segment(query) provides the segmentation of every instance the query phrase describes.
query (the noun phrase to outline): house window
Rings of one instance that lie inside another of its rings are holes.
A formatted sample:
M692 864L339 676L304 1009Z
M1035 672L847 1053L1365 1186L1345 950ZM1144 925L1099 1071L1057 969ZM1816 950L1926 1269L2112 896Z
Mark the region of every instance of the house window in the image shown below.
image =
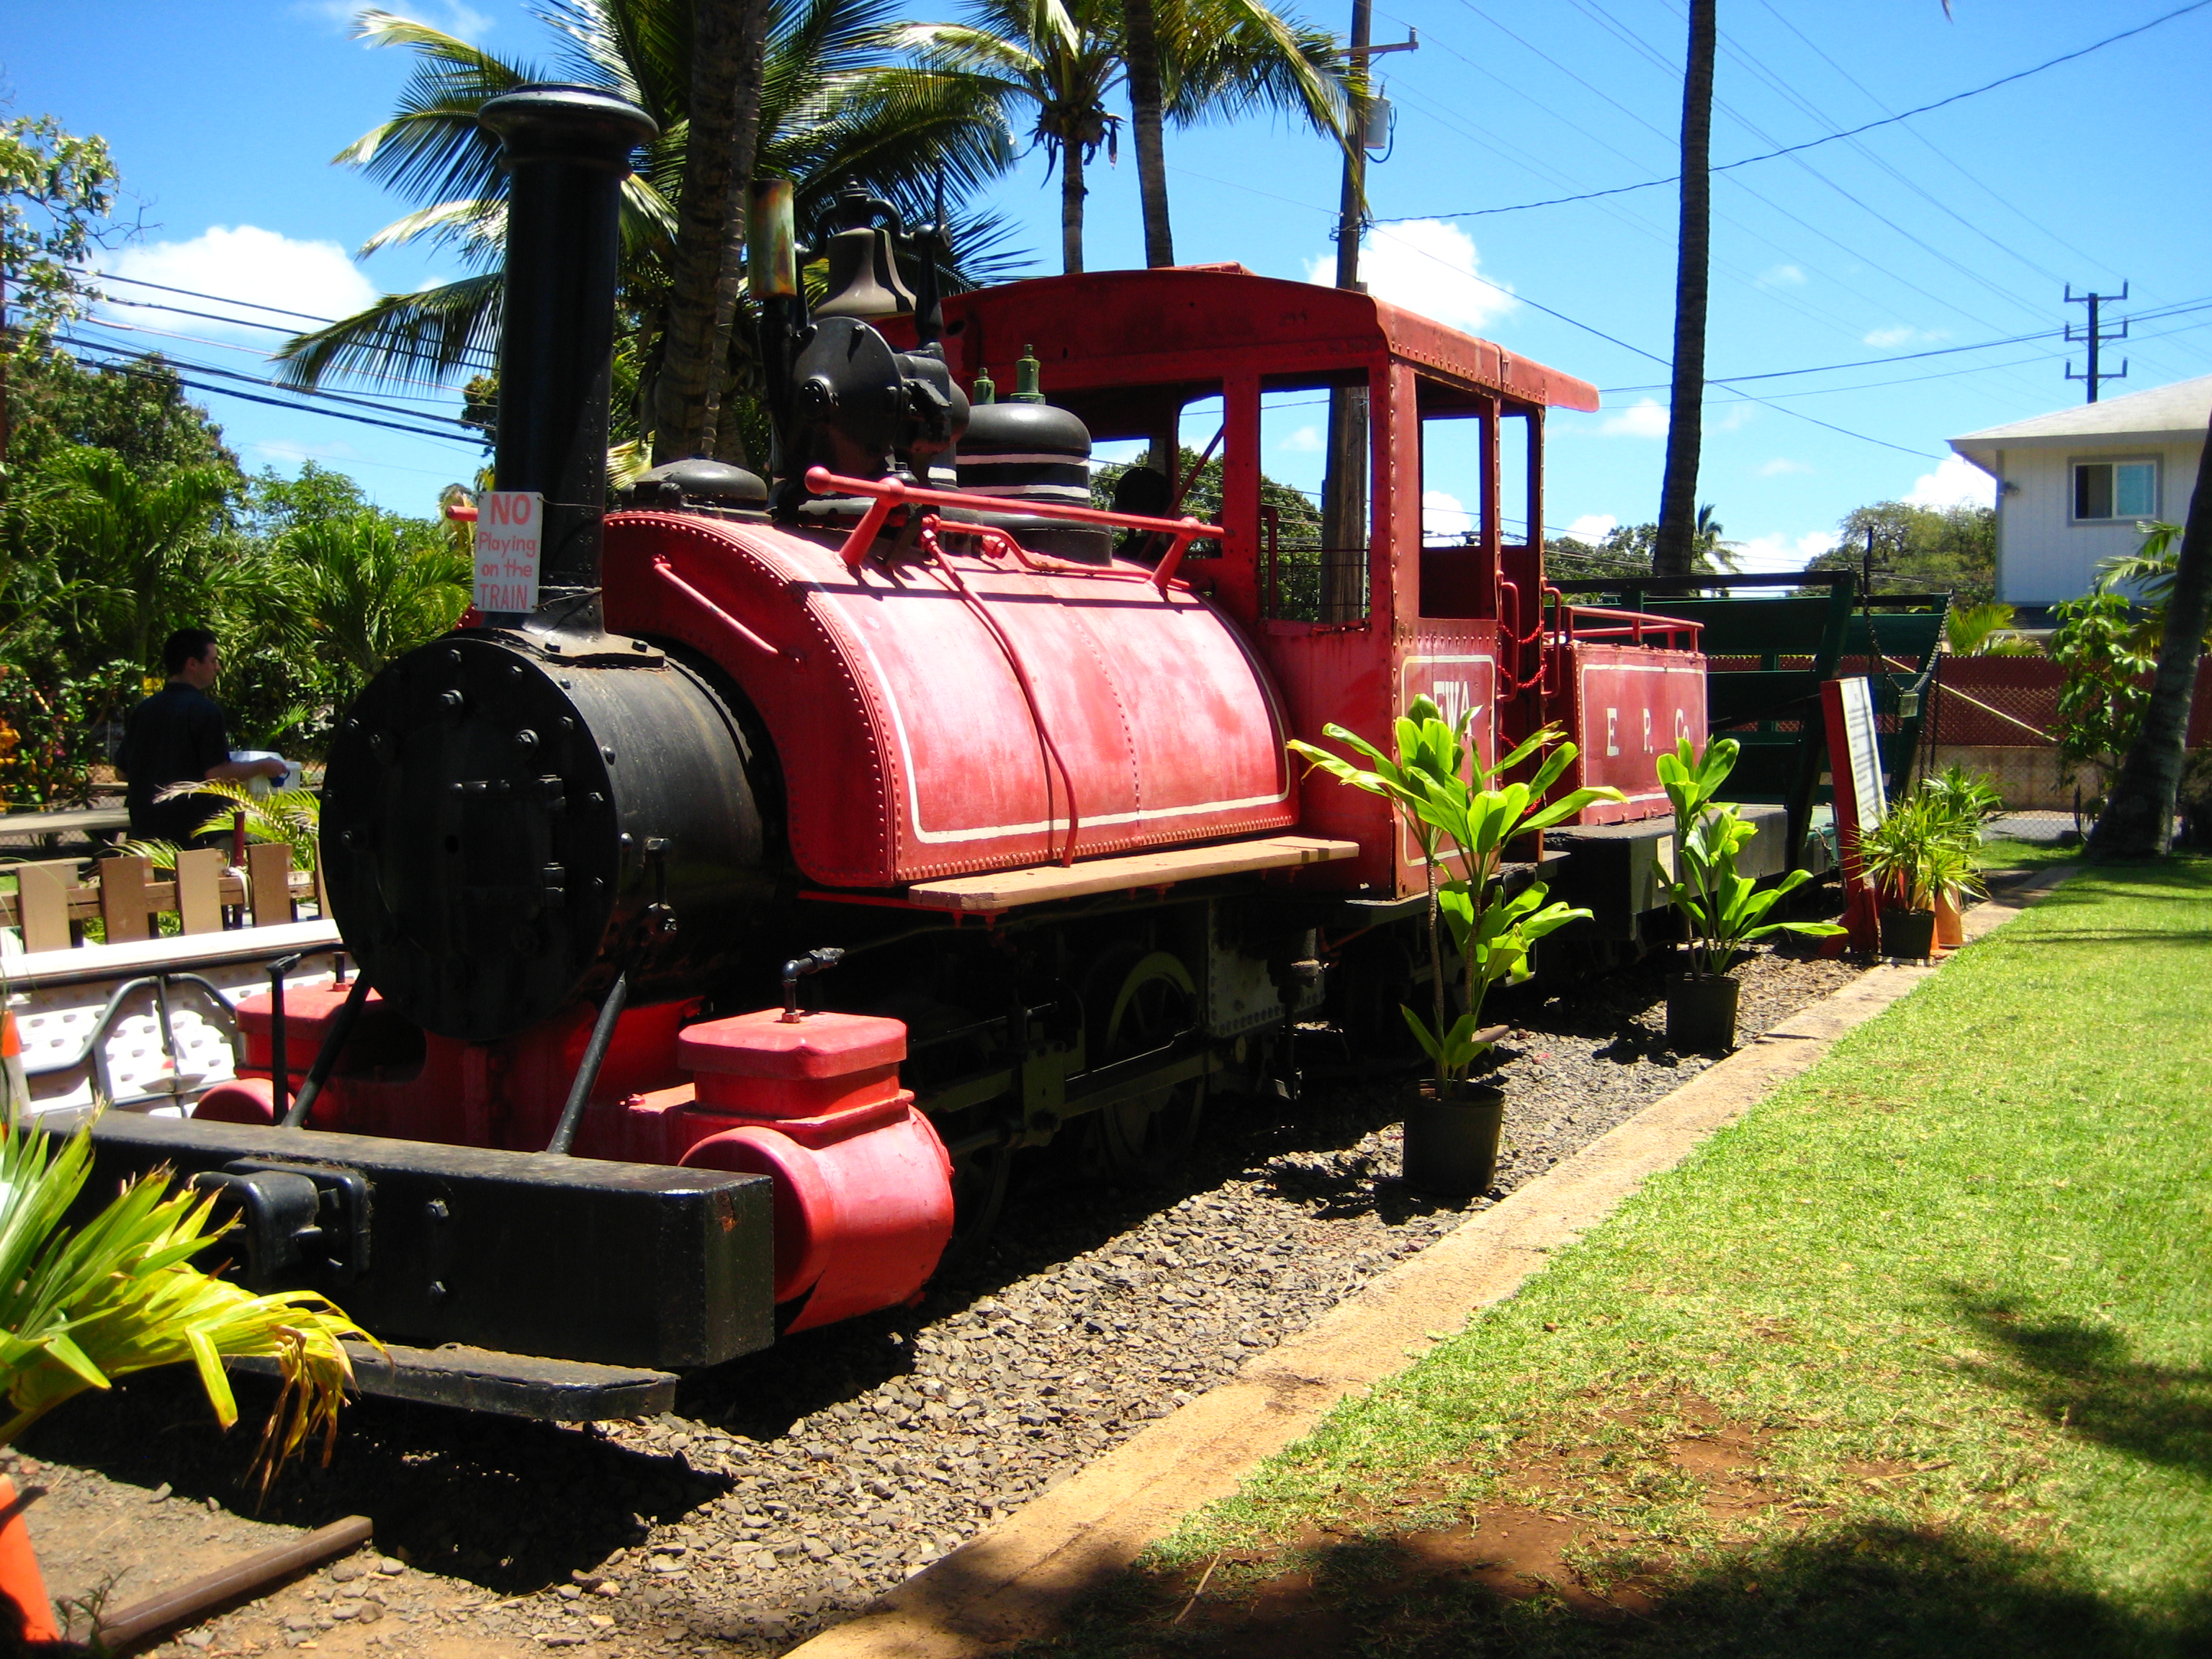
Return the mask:
M2076 463L2074 466L2073 519L2079 522L2148 518L2157 512L2158 464L2154 460Z

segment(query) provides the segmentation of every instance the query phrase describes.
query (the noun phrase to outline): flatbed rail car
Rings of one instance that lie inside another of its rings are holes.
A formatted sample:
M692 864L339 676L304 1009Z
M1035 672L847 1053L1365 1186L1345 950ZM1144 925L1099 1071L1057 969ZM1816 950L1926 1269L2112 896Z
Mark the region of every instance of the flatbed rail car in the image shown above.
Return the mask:
M682 1374L919 1294L958 1230L988 1227L1020 1149L1070 1137L1103 1176L1170 1167L1189 1146L1208 1091L1280 1075L1286 1032L1330 994L1358 986L1387 1011L1422 899L1420 866L1382 802L1303 784L1285 744L1329 721L1380 734L1414 693L1472 716L1483 752L1558 720L1582 746L1577 781L1617 785L1577 831L1653 846L1665 818L1652 761L1707 727L1700 623L1616 605L1546 609L1540 538L1544 416L1596 395L1583 382L1366 297L1229 268L1066 276L944 298L897 281L901 228L884 204L854 198L823 229L828 293L810 305L772 189L754 219L751 276L777 449L768 477L697 460L655 469L606 513L604 459L620 182L646 118L604 94L532 86L491 100L480 120L511 178L495 493L479 546L517 491L542 504L540 571L534 592L387 667L340 720L328 763L323 866L333 912L358 971L240 1012L246 1056L185 1121L110 1117L94 1134L104 1170L170 1165L222 1189L243 1221L241 1272L326 1291L394 1346L368 1387L472 1405L574 1418L644 1408ZM1297 562L1261 499L1260 458L1271 410L1364 394L1358 545L1329 556L1327 615L1285 613L1285 566ZM1090 505L1094 435L1172 430L1192 403L1218 398L1224 477L1218 524L1184 516L1170 481L1102 514ZM1461 443L1484 479L1472 533L1423 539L1424 454Z

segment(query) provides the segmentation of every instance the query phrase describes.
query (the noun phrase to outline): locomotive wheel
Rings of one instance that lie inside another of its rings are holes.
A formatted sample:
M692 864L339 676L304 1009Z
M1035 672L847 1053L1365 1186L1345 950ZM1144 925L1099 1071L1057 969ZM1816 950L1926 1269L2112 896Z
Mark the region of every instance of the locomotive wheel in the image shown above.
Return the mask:
M1200 1000L1187 969L1174 954L1127 947L1106 957L1091 975L1091 994L1085 999L1091 1048L1088 1063L1098 1066L1164 1047L1194 1024L1200 1017ZM1158 1180L1171 1175L1186 1159L1195 1140L1203 1112L1206 1079L1201 1075L1126 1098L1093 1114L1089 1146L1091 1161L1101 1175Z
M994 1233L1008 1190L1014 1157L1013 1146L1002 1144L964 1153L954 1159L952 1183L955 1209L954 1231L946 1253L949 1259L964 1256L988 1243Z

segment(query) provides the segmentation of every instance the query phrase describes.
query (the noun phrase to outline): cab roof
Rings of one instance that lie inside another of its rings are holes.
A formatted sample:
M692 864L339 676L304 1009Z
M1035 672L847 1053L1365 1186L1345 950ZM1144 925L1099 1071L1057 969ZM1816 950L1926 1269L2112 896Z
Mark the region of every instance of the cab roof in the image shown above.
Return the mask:
M1015 360L1030 346L1042 362L1047 394L1219 378L1232 367L1258 368L1264 384L1290 385L1379 352L1471 390L1490 392L1517 404L1592 411L1600 406L1598 391L1589 383L1364 293L1258 276L1237 264L1106 271L1025 280L945 297L946 352L963 383L986 366L1004 394L1012 389Z

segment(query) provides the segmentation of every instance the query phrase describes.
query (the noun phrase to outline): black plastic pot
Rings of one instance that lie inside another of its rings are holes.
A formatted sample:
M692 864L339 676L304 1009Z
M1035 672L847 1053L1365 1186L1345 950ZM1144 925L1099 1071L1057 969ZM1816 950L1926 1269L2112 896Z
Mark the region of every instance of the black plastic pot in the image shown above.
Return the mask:
M1668 980L1666 1023L1668 1046L1679 1053L1725 1053L1735 1048L1741 984L1730 975L1685 974Z
M1474 1083L1457 1084L1441 1097L1433 1081L1425 1082L1406 1107L1401 1171L1407 1184L1420 1191L1442 1197L1467 1198L1486 1193L1495 1179L1506 1096L1502 1089Z
M1932 953L1936 915L1933 910L1887 909L1881 912L1879 920L1881 950L1884 956L1895 958L1925 961Z

